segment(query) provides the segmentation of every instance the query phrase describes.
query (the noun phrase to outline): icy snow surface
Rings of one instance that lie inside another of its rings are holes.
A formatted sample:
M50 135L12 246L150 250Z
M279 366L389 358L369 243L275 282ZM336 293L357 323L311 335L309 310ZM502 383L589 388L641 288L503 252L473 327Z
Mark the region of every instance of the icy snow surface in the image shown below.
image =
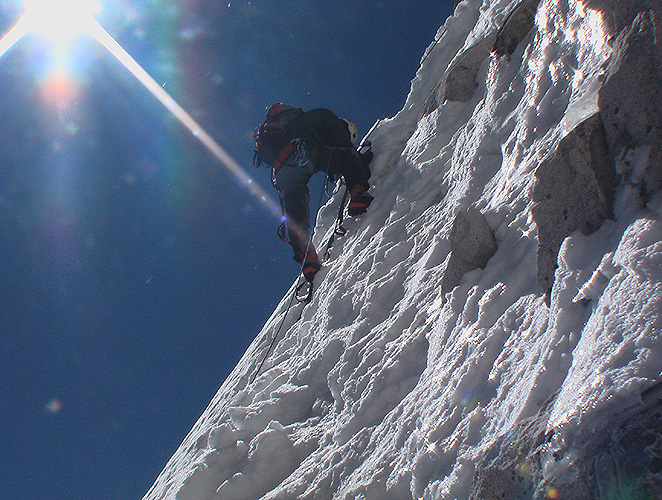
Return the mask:
M531 418L544 414L537 498L574 498L566 475L586 451L581 437L598 433L611 416L642 404L640 394L661 379L662 200L659 195L643 204L635 185L649 158L646 147L630 150L615 160L620 182L614 194L614 215L588 236L578 231L562 236L553 288L547 295L536 280L538 228L531 211L536 169L577 125L598 111L598 94L613 50L601 14L578 1L540 0L533 27L510 56L498 57L488 51L475 69L477 86L468 102L429 101L456 55L495 35L518 0L466 0L438 32L439 41L419 71L403 110L393 119L381 122L371 137L376 155L372 165L374 202L364 217L345 221L346 235L336 240L330 258L316 278L315 297L295 323L303 305L295 304L284 319L290 296L286 296L151 489L144 500L337 499L467 499L476 497L478 462ZM471 208L481 212L498 246L483 268L469 266L456 287L442 294L443 277L463 255L452 258L449 236L457 215ZM341 195L336 195L319 213L314 241L321 247L332 232ZM255 372L282 322L277 344L253 383Z

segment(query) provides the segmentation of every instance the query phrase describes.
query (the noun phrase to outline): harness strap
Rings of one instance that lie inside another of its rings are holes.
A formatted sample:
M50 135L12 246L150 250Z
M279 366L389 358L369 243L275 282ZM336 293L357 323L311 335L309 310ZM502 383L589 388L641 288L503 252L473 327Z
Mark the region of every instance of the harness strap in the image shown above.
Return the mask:
M293 141L292 141L285 145L277 155L274 164L274 172L278 170L280 167L295 150L295 145Z

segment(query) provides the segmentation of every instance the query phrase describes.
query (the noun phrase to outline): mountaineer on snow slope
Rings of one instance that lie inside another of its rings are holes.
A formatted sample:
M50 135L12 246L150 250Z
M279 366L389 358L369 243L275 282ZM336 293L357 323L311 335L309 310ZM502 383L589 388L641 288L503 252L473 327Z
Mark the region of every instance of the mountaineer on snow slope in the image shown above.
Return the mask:
M358 136L356 128L350 121L340 118L328 109L319 108L304 112L301 108L281 103L275 103L268 108L265 120L256 130L254 164L258 166L264 163L272 167L272 181L278 192L284 212L284 222L279 229L279 236L293 247L295 261L302 264L302 273L307 281L311 283L320 266L320 261L311 239L309 210L310 198L308 183L315 173L322 171L332 180L343 177L350 197L348 212L350 216L360 215L366 211L373 198L368 192L370 174L369 164L373 156L372 150L361 153L353 146Z

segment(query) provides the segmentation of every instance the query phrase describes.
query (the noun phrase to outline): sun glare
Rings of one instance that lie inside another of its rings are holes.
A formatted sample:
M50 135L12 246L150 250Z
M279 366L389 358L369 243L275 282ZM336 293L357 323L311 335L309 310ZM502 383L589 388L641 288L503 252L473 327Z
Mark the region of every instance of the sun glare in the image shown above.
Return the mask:
M24 18L31 30L37 31L47 36L56 42L62 42L82 32L88 32L94 22L94 17L102 8L97 0L22 0L26 11Z
M242 186L249 190L251 194L270 210L276 217L280 217L280 206L264 189L257 185L236 160L205 131L184 108L175 101L154 78L150 76L144 68L134 59L125 50L98 22L94 21L90 29L89 33L99 41L116 59L140 81L143 86L193 134L207 149L210 153L214 155L228 171L232 173Z
M202 128L185 109L176 102L153 77L148 74L98 22L94 17L101 9L98 0L23 0L25 13L12 28L0 38L0 58L26 34L33 31L41 33L57 44L55 52L66 49L64 43L77 34L86 33L98 41L150 92L172 113L229 172L233 174L239 183L246 189L277 218L280 218L280 206L269 194L252 179L239 163ZM44 99L58 103L65 101L75 95L76 89L74 80L63 71L60 64L42 88Z

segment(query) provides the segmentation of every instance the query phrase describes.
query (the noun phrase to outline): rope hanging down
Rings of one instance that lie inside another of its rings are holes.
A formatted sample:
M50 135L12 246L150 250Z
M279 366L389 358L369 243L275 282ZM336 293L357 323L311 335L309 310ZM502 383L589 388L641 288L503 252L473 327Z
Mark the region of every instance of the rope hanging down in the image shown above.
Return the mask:
M295 298L299 299L299 294L302 288L308 282L299 283L305 263L305 257L304 257L297 283L292 292L286 309L282 319L267 350L256 371L252 378L251 383L255 381L269 356L276 342L294 302ZM395 97L382 114L380 118L374 123L362 140L358 148L367 147L371 147L370 141L368 141L369 136L373 133L379 123L383 120L400 97L407 85L416 77L417 71L415 71L409 81L404 83ZM338 217L336 221L336 226L333 233L327 242L323 258L327 258L336 236L342 236L347 232L342 225L343 217L343 213L349 192L346 190L340 205ZM420 68L446 33L446 28L439 37L435 37L434 42L422 59L419 66ZM319 198L315 220L313 227L314 228L316 224L318 215L323 199L325 192L328 196L327 188L327 184L325 183ZM310 288L307 297L299 301L308 304L312 298L312 283L309 283ZM332 148L328 159L326 171L327 179L330 166L331 156L333 152L334 148ZM306 251L307 256L310 246L312 240L312 236L310 237Z
M286 309L282 319L267 350L256 371L252 378L251 383L255 381L269 356L276 342L294 302L295 297L300 302L306 304L310 303L312 296L312 284L305 281L300 283L301 277L305 264L306 257L310 249L312 238L312 234L309 239L304 257L301 264L300 272L298 276L296 285L293 289ZM313 228L316 226L318 214L321 207L324 195L326 192L326 185L323 185L319 198ZM308 284L310 288L307 295L303 300L299 300L299 295L303 286ZM331 158L333 152L335 148L331 148L325 172L327 176L330 168Z

